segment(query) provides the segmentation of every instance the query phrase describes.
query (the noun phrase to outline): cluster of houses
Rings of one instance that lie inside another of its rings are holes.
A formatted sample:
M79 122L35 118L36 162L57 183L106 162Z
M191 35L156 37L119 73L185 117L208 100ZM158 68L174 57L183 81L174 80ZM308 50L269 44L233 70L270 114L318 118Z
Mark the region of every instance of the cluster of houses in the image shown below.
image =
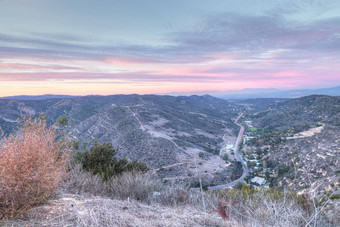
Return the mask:
M262 164L260 160L259 159L259 155L255 153L255 152L251 146L249 147L248 148L248 153L243 156L244 160L248 163L249 172L251 173L256 171L257 173L259 169L261 166L261 171L259 174L259 176L255 176L248 181L251 185L257 188L261 187L270 188L266 179L260 176L260 175L264 176L265 173L269 170L265 168L262 168ZM253 121L244 121L245 124L247 129L248 129L244 134L243 140L243 144L246 145L248 141L256 137L257 129L253 127L252 122Z
M267 180L260 176L264 176L269 170L267 168L263 168L261 161L258 159L258 155L256 154L251 154L249 155L245 155L244 158L247 161L249 170L250 173L255 172L256 175L252 178L250 179L249 183L253 186L257 188L262 187L269 188ZM249 159L249 157L252 157L252 159Z
M254 165L254 168L256 171L261 164L260 160L258 160L258 155L256 154L252 154L250 155L245 155L244 158L247 163L250 163L250 167L253 167ZM251 160L250 158L251 156Z
M253 121L244 121L245 125L246 123L247 128L251 129L250 130L244 133L243 144L245 144L250 140L256 137L253 135L256 134L257 129L253 127L252 122Z

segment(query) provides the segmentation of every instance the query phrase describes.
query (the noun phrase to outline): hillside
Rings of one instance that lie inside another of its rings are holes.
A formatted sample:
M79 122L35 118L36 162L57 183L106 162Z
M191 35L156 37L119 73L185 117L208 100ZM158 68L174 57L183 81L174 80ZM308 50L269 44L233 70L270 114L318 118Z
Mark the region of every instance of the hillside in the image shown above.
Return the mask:
M66 131L72 140L90 143L95 139L101 142L111 142L118 149L118 155L132 160L137 159L144 162L166 179L184 179L196 176L195 169L198 165L205 177L217 179L217 183L221 180L230 179L232 173L225 170L232 169L226 162L219 157L219 152L225 143L233 144L239 129L233 122L242 108L225 100L218 99L210 96L199 96L181 97L146 95L115 95L113 96L97 96L74 98L39 100L0 100L0 125L5 133L10 133L17 125L17 120L21 114L25 115L38 116L43 112L49 123L53 123L62 116L66 115L69 124L65 126L59 125L60 129Z
M214 95L217 97L225 99L252 99L275 98L298 98L306 96L317 95L339 96L340 94L340 86L339 86L334 87L317 89L308 89L290 90L270 89L272 88L262 89L243 89L238 91L220 92Z
M309 190L321 196L328 192L329 194L337 190L339 184L340 156L340 97L322 96L318 96L314 95L282 102L271 105L264 111L249 114L248 117L251 121L252 127L256 129L255 138L250 140L247 144L258 154L262 169L268 168L266 175L272 186L287 187L298 191Z
M277 103L268 106L266 110L261 112L255 113L253 117L256 125L262 128L267 129L285 130L293 128L297 131L305 130L319 123L326 123L327 125L338 126L340 125L340 97L313 95L300 98Z
M231 101L245 107L252 112L256 112L265 111L268 107L277 103L283 102L288 100L290 99L274 98L259 98L255 99L250 99L240 100L234 99L229 101Z

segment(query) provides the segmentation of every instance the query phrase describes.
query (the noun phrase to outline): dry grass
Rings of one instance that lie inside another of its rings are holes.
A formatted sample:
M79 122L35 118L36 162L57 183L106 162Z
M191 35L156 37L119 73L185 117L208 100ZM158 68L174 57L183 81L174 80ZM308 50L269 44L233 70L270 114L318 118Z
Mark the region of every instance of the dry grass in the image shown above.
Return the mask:
M62 199L53 200L47 205L31 209L27 214L20 219L13 221L0 223L4 226L91 226L96 227L123 226L146 226L150 227L157 226L242 226L246 227L255 226L305 226L305 224L298 221L301 210L291 203L285 204L278 202L267 200L254 206L255 201L249 205L241 215L248 218L242 219L229 212L229 219L223 220L216 210L209 209L205 213L201 207L191 205L175 206L176 207L165 206L155 203L149 205L132 200L117 200L98 197L80 196L65 194Z
M47 128L45 121L27 119L14 135L4 138L0 142L0 187L1 191L0 196L0 219L14 217L22 212L47 200L57 189L62 180L65 175L69 160L69 150L66 144L61 140L57 140L57 134L54 128Z
M139 173L126 173L120 176L116 177L105 183L101 179L87 173L76 167L71 171L67 180L65 191L81 194L82 195L65 194L59 199L53 200L47 205L32 209L18 220L0 223L5 226L127 226L246 226L306 226L311 217L307 210L293 196L285 195L278 191L271 192L265 191L257 191L252 189L232 190L224 190L217 192L205 192L206 212L203 208L199 192L192 191L182 185L165 185L147 175ZM220 205L218 210L218 202ZM318 226L322 226L319 222Z
M310 202L306 198L298 202L296 195L283 195L282 192L275 190L270 191L264 190L259 191L246 187L241 190L223 190L219 192L208 192L204 193L207 210L218 212L229 221L243 225L266 226L297 226L305 224L310 218ZM181 208L182 207L191 207L191 209L197 209L204 213L202 203L202 199L199 192L191 191L187 186L179 184L163 184L157 180L153 179L149 175L138 172L127 172L121 175L117 176L106 182L100 182L100 179L83 172L78 167L71 171L72 178L78 183L72 183L69 192L85 192L85 194L97 195L108 198L126 200L136 200L148 204L160 206Z
M311 202L307 199L299 201L295 194L287 195L275 190L267 191L269 190L255 190L246 187L241 190L222 191L220 194L221 199L226 201L219 206L219 212L228 218L233 220L237 219L239 223L251 223L252 226L305 226L308 222L311 216L311 209L305 209L304 206L309 206Z
M123 227L128 226L145 226L149 227L158 226L235 226L229 221L223 221L216 212L212 211L206 214L202 213L202 210L196 208L183 206L174 208L153 204L152 206L132 201L127 201L98 198L85 198L78 196L70 195L66 195L61 199L51 201L49 205L33 209L23 219L10 222L2 223L5 226L85 226L100 227L119 226Z
M107 220L107 226L112 223L122 226L170 226L172 221L172 226L181 226L185 225L204 226L209 225L222 226L241 226L299 226L306 225L311 216L309 212L310 201L306 199L299 203L295 195L284 195L280 192L275 190L271 191L264 190L260 191L248 188L240 190L223 190L219 192L208 192L204 193L206 203L206 207L208 214L206 214L203 208L200 193L191 190L184 185L176 184L169 184L165 185L158 181L153 179L148 175L137 172L128 172L116 177L105 183L100 184L97 178L78 170L72 174L75 174L73 178L84 183L71 184L73 191L78 188L86 194L98 195L108 198L105 203L107 207L95 206L86 217L89 219L84 220L80 218L83 222L91 226L106 225L98 220ZM107 215L110 206L117 206L113 204L108 204L109 202L118 203L118 201L109 199L121 199L120 203L127 203L121 201L131 201L127 204L138 204L139 207L148 208L151 213L145 213L143 210L143 215L151 216L154 221L153 223L145 222L140 222L139 215L131 217L130 210L126 208L126 214L120 213L121 217L120 222L112 222L111 217L115 220L119 217ZM175 210L180 213L186 210L181 217L187 222L182 222L178 220L171 219L170 214ZM192 222L191 212L196 212L200 214L200 221ZM168 213L163 214L164 223L160 221L158 215L162 215L157 210L167 210ZM169 213L169 218L164 218L164 215ZM136 200L144 203L136 203ZM223 222L222 217L226 217ZM139 221L129 221L135 219Z

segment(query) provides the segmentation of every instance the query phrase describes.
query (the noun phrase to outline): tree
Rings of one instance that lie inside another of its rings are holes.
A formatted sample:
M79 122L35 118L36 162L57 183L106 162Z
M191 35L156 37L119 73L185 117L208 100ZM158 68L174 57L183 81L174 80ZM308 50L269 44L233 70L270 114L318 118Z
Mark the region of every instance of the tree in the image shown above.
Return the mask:
M57 122L59 124L64 126L68 125L69 121L68 123L68 119L67 116L64 115L58 119Z
M98 175L105 181L111 178L116 175L118 175L126 171L130 171L135 170L145 172L149 169L144 163L135 160L135 161L130 162L125 158L117 160L116 156L117 152L113 147L112 143L99 144L96 140L94 145L89 152L85 151L86 152L78 152L76 156L76 161L80 163L85 171L91 172L96 175Z
M238 182L234 187L234 189L242 189L244 185L244 183L240 182Z

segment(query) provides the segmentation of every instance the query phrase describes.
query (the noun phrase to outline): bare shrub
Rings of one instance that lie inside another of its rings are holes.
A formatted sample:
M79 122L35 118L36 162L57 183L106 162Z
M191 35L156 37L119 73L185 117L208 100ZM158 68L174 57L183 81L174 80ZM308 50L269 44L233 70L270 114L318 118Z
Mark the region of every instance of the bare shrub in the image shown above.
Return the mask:
M199 193L195 193L189 190L188 186L181 184L164 184L158 180L153 178L148 174L143 173L139 171L135 171L125 172L106 181L103 181L102 178L89 172L83 171L80 165L75 165L69 172L64 185L65 192L80 195L91 195L126 200L126 199L135 200L150 204L151 203L157 203L168 206L187 205L196 205L200 206L201 202ZM210 195L206 194L207 199Z
M92 174L91 172L87 172L83 170L81 165L77 164L70 169L65 180L64 186L64 190L69 193L81 195L89 195L100 196L104 197L108 196L109 186L106 182L104 182L100 176Z
M158 179L152 178L151 175L140 172L131 171L133 172L127 172L112 178L109 182L109 191L108 193L110 198L119 199L131 199L136 200L150 204L156 203L167 206L196 206L199 210L202 206L201 196L199 192L192 191L187 184L177 182L164 184ZM207 207L211 209L215 207L214 205L217 201L217 197L211 193L205 193L204 195L207 202Z
M155 201L163 205L169 206L188 205L195 205L199 204L201 207L200 194L198 193L191 192L187 185L181 184L168 184L166 185L162 185L159 195L154 197L154 201Z
M150 179L150 177L146 174L140 172L132 171L130 172L125 172L120 175L113 177L110 181L109 191L110 197L114 198L125 199L129 198L145 202L149 202L155 187L157 187L156 182Z
M15 134L2 139L0 145L0 218L11 218L33 206L40 204L50 197L57 189L66 173L66 171L69 161L69 148L66 142L59 138L54 128L48 128L45 121L25 119L22 128L19 128Z
M74 194L83 195L88 195L106 197L126 200L128 198L133 200L137 200L145 202L150 202L153 192L157 186L156 181L152 180L148 175L138 171L125 172L110 179L105 181L98 175L94 175L93 173L85 171L82 169L81 165L76 165L69 171L65 181L64 188L65 192Z

